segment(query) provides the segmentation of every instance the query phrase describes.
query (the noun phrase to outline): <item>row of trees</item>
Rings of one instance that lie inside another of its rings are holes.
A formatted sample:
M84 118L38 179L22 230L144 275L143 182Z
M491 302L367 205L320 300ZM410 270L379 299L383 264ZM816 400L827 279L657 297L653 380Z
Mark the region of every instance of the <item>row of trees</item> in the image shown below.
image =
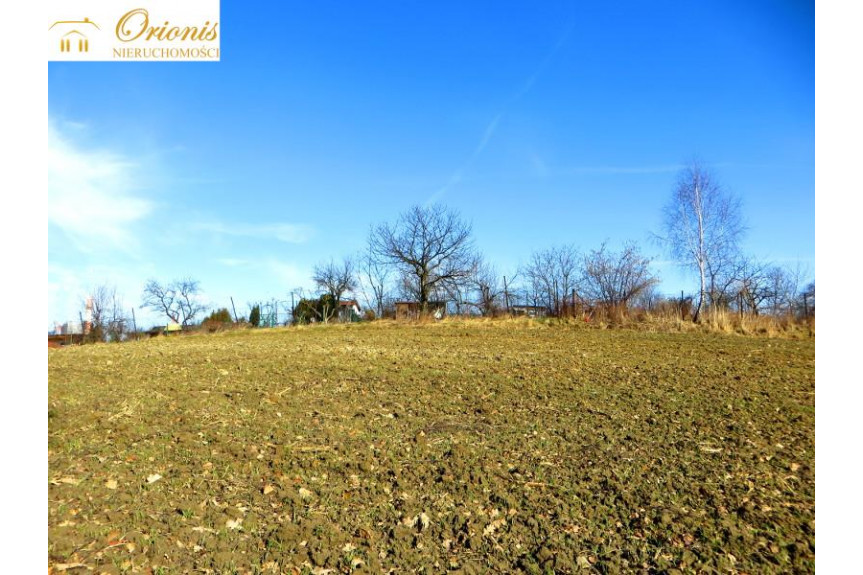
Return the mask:
M125 306L115 286L105 283L91 288L88 295L82 303L82 309L80 316L85 341L122 341L136 329L134 309ZM152 279L147 282L143 291L141 308L148 308L164 316L170 321L182 326L190 326L201 320L208 309L200 299L201 290L199 281L189 278L184 278L164 284ZM214 317L222 318L221 314Z
M379 317L386 314L388 303L395 299L415 300L423 310L434 300L452 301L456 312L489 315L509 310L513 302L544 307L553 315L580 313L598 308L624 314L634 305L650 310L661 302L655 289L659 281L651 268L651 261L634 242L627 243L618 252L609 248L607 243L584 254L573 245L557 246L535 252L509 279L502 275L474 249L470 224L442 205L414 206L393 222L372 226L365 251L355 258L316 266L313 279L320 292L338 303L344 294L358 292ZM805 275L801 267L788 268L759 261L742 253L741 241L745 232L739 199L725 190L714 175L696 160L681 171L668 203L663 207L663 229L652 237L678 263L692 270L700 281L697 294L676 301L678 309L688 309L692 321L700 322L705 312L734 311L741 314L810 315L814 312L814 281L804 286Z
M692 320L699 321L704 310L711 312L729 310L756 315L761 313L809 315L814 312L814 281L803 287L805 274L799 265L792 269L758 261L742 252L741 241L746 229L743 223L740 200L722 188L715 175L698 162L694 161L679 174L673 194L663 211L663 234L654 237L676 260L696 273L699 279L699 287Z
M715 176L696 161L681 172L668 202L663 209L663 229L652 237L674 260L693 271L698 280L698 293L670 300L657 295L658 279L651 266L652 261L634 241L615 251L606 243L585 253L573 245L555 246L534 252L529 259L507 278L479 253L474 244L471 224L444 205L414 206L393 221L371 226L365 247L359 254L321 262L315 266L311 277L316 292L294 291L289 310L293 322L323 321L349 317L339 312L340 304L348 296L361 300L372 318L392 315L394 300L417 302L421 311L428 311L431 302L450 301L455 313L488 316L509 312L518 306L533 306L555 316L589 314L599 310L625 316L634 306L648 311L671 307L699 322L706 313L729 310L743 314L810 316L814 313L814 282L807 283L801 267L787 268L759 261L742 253L741 241L745 232L739 200L721 187ZM150 279L144 288L141 305L184 327L195 323L207 311L200 299L200 283L190 277L165 284ZM120 339L127 323L115 291L105 286L94 291L93 324L97 338ZM261 305L250 305L249 319L255 326L262 322ZM272 325L279 304L273 303L264 323ZM231 314L224 308L217 317L230 320Z

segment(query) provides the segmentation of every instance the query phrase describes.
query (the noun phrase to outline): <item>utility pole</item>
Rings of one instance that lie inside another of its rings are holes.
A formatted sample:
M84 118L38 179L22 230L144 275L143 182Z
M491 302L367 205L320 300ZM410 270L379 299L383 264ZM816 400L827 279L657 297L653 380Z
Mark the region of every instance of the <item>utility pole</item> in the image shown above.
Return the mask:
M238 319L237 315L233 298L231 295L230 299L232 306L233 313L234 317L234 322L237 323L238 323Z
M506 313L509 314L509 297L507 281L506 276L503 276L504 289L505 303Z
M557 280L555 278L553 281L554 303L554 313L556 317L560 318L560 300L558 290Z

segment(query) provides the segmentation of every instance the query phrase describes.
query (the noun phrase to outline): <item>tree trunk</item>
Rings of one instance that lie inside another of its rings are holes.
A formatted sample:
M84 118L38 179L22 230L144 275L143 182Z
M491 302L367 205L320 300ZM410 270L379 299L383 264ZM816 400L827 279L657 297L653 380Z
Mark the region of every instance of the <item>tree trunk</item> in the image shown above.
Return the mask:
M699 320L700 314L703 304L705 292L706 280L704 268L704 264L699 264L700 280L700 287L698 304L697 304L693 318L693 322L697 323Z

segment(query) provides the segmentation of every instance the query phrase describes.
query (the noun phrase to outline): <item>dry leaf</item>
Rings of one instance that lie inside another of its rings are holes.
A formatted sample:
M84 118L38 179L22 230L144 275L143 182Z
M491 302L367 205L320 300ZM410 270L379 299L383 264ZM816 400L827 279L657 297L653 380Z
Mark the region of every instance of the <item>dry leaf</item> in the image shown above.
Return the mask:
M428 515L424 512L419 515L419 519L420 529L424 530L428 528L430 523L430 519Z
M313 494L311 491L303 487L299 487L299 494L302 499L306 500L310 498Z
M262 491L264 495L268 495L274 491L274 487L273 486L268 484L269 485L265 485Z
M67 484L74 485L78 485L80 482L80 480L69 476L58 479L60 480L55 479L50 482L54 485Z
M231 530L237 530L241 529L241 525L243 520L242 518L238 519L232 519L227 521L226 523L226 527Z
M492 522L484 528L483 533L483 537L488 537L494 534L495 531L506 524L506 521L503 517Z
M112 479L107 481L106 480L105 487L108 489L114 490L118 488L118 483L117 481Z
M152 474L147 477L147 483L151 484L160 480L163 477L159 474Z

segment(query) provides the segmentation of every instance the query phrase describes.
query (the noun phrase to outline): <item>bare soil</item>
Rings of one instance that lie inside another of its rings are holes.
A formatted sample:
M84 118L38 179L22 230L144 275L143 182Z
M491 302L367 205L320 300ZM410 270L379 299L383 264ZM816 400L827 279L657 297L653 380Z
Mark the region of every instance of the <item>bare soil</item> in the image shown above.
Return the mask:
M690 333L664 334L550 325L527 321L329 326L246 331L48 350L49 566L53 572L134 573L424 573L813 572L815 492L814 341Z

